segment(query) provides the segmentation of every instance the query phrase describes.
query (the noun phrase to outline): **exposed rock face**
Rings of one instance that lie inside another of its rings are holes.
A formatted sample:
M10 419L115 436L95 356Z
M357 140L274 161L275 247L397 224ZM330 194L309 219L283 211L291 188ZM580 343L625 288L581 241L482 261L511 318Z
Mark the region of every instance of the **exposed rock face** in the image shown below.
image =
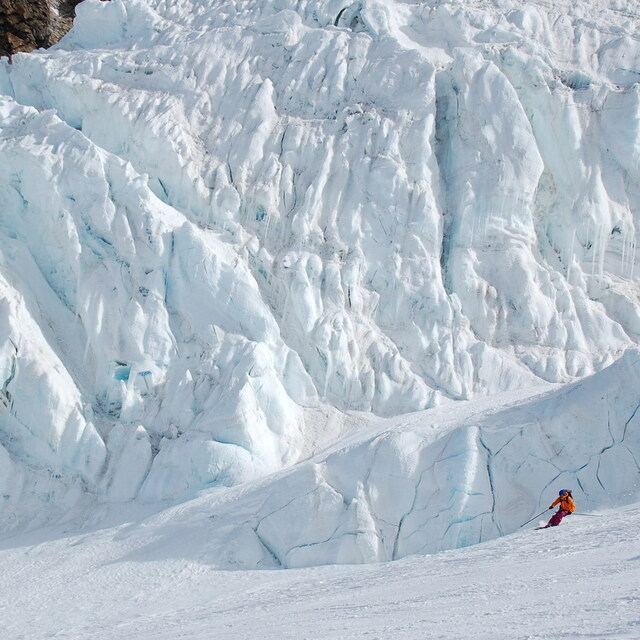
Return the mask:
M53 46L72 26L75 6L82 0L0 0L0 56L9 56L18 52L27 52L37 48Z

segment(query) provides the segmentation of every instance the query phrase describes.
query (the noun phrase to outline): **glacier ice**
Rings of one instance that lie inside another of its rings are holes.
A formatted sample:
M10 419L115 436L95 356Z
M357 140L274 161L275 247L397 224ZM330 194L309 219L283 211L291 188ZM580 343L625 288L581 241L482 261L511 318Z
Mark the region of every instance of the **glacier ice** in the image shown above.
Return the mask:
M499 398L492 404L469 401L406 415L400 424L397 418L380 421L368 435L297 465L291 469L240 494L216 500L206 495L191 505L185 521L213 540L206 559L222 567L300 567L331 563L378 562L476 544L518 530L525 521L546 508L557 495L557 487L572 487L581 513L605 505L623 504L636 498L640 489L640 401L637 390L640 382L640 350L633 349L606 370L571 385L550 389L539 388L537 394L501 406ZM209 509L214 520L202 525L201 515Z
M0 416L1 529L22 525L48 504L54 514L89 495L110 501L183 499L206 487L234 485L281 469L320 450L347 429L354 411L388 417L542 383L570 383L604 369L640 341L640 311L636 261L639 136L637 2L622 0L608 7L581 3L485 2L314 1L84 0L72 31L54 48L0 60L0 347L0 370L11 401ZM333 558L379 559L470 542L511 528L485 501L497 486L480 474L494 438L486 424L461 430L427 454L440 457L421 481L442 489L429 495L443 515L435 524L424 505L406 506L420 464L405 453L423 445L404 432L354 466L347 517L342 518L340 479L304 475L307 509L335 509L335 532L319 528L305 545L280 539L280 521L265 515L253 533L289 565L308 563L321 543ZM393 506L382 481L374 483L384 517L370 513L367 480L403 459L402 498ZM595 479L617 486L615 459L637 454L610 448L601 453L594 434ZM550 454L534 469L550 479L556 464ZM469 478L450 496L461 460ZM404 534L390 542L402 511Z

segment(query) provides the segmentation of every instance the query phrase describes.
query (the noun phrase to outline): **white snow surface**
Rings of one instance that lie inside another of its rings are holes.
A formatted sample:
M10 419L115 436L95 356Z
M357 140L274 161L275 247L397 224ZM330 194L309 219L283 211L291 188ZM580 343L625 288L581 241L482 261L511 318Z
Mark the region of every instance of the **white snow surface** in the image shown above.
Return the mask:
M55 48L0 60L0 531L9 534L45 526L95 527L117 509L172 519L195 513L201 496L213 516L194 526L211 564L226 568L306 567L326 563L377 562L471 545L513 532L565 485L576 490L584 509L607 509L639 500L640 291L635 247L640 209L640 88L639 1L577 2L334 0L84 0L72 31ZM152 528L173 550L186 525Z
M109 640L194 640L263 638L267 640L360 640L473 639L502 640L637 639L640 628L640 557L635 533L640 526L640 505L567 518L558 528L536 531L525 527L517 533L481 545L375 565L317 567L284 571L222 571L209 561L213 546L206 546L207 503L199 505L200 538L182 529L183 537L151 545L142 543L164 528L173 526L178 534L184 515L175 512L170 518L109 528L75 536L47 530L48 540L32 535L1 543L3 578L0 582L0 610L4 640L34 640L42 638Z

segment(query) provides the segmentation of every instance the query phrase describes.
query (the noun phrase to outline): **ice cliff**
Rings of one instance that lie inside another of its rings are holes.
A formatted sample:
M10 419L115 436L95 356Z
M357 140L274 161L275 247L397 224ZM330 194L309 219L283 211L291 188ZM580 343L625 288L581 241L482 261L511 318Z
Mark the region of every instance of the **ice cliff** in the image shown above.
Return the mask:
M38 513L43 520L77 502L182 499L205 487L237 484L281 469L331 443L352 410L386 418L459 400L517 390L540 383L568 383L602 370L640 341L640 310L636 248L639 208L640 90L639 2L488 2L256 0L87 0L78 6L75 27L55 48L0 61L0 371L5 410L0 416L0 472L2 528L18 527ZM458 520L477 518L487 536L510 527L483 501L460 501ZM458 435L451 445L481 468L493 447L475 427ZM429 520L400 525L395 554L421 550L410 536ZM433 548L480 537L475 529L460 535L449 520ZM376 541L367 558L393 557L393 550Z
M569 386L518 398L512 393L379 421L340 445L250 487L219 493L207 493L185 505L170 509L123 533L122 539L140 544L135 557L156 557L160 550L177 548L186 538L185 556L226 568L291 568L336 563L374 563L470 545L522 530L521 525L547 509L544 523L552 513L548 508L559 487L572 487L581 514L603 505L611 507L634 501L640 492L640 350L633 349L604 371Z

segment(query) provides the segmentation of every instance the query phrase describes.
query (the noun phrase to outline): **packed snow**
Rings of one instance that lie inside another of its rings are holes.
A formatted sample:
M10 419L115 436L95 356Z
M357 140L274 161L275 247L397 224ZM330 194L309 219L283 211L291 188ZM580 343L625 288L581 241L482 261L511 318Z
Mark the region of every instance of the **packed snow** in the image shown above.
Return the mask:
M191 544L200 561L217 569L298 568L331 563L371 563L465 547L513 533L563 486L575 488L584 509L613 509L639 500L640 421L640 291L636 256L640 145L640 3L573 2L313 0L84 0L72 31L53 49L0 60L0 530L6 539L45 527L97 530L119 511L138 517L156 512L135 536L162 554ZM34 570L20 553L6 551L17 572ZM400 565L418 577L421 559ZM82 559L70 572L90 570ZM51 580L68 580L64 567Z
M263 638L267 640L352 640L481 639L486 640L637 639L640 632L640 559L636 533L640 525L640 505L569 517L558 527L535 532L533 523L509 536L467 548L406 558L392 563L352 566L328 566L282 571L222 571L210 560L215 551L206 534L209 513L206 502L201 502L198 515L201 528L197 535L184 525L184 515L176 511L170 517L69 534L58 528L1 542L3 578L0 582L0 614L3 640L51 638L105 640L194 640ZM177 534L171 541L158 536L170 528ZM582 497L576 492L579 511Z

